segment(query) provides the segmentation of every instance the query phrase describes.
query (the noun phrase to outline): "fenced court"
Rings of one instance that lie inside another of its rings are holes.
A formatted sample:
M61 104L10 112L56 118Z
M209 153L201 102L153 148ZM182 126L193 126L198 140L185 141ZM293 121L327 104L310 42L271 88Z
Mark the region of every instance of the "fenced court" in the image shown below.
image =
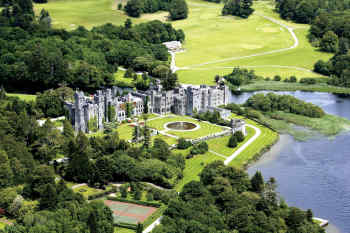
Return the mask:
M107 200L105 200L105 205L106 205L112 210L113 214L114 222L117 223L126 223L133 224L142 223L151 215L158 209L154 207L152 207L144 206L135 204L122 202Z

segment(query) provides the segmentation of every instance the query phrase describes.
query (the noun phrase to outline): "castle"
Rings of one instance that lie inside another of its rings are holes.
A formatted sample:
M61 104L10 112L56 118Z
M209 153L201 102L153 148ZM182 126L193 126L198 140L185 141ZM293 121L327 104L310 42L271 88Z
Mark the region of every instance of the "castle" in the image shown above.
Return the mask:
M76 131L89 132L89 122L93 119L98 129L103 129L104 122L118 121L122 121L129 117L141 115L145 112L161 114L162 115L172 113L179 115L191 115L197 112L212 111L218 106L228 104L229 100L229 89L226 85L220 84L213 86L200 85L199 87L190 86L184 87L183 86L167 91L163 90L162 85L158 82L145 91L130 91L126 96L120 96L124 89L115 86L110 89L100 90L94 95L89 97L84 95L83 91L76 91L74 95L74 102L66 102L65 105L69 112L69 118ZM114 111L114 114L110 114L110 111ZM109 119L110 116L115 119Z

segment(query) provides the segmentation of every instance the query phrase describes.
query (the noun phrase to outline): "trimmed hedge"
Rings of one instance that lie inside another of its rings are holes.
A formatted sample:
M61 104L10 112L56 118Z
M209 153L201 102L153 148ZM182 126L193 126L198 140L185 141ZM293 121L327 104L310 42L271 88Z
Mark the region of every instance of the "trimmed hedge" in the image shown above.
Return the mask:
M137 204L145 206L153 207L157 208L161 207L161 204L158 203L154 203L142 201L136 200L131 200L115 197L107 197L108 200L115 201L123 202L128 203Z
M94 194L88 195L88 200L92 200L103 197L104 196L108 195L112 193L115 193L117 191L116 188L111 188L111 189L101 192Z
M125 223L119 222L121 223L114 223L114 226L119 227L125 228L133 230L136 230L137 228L137 224Z

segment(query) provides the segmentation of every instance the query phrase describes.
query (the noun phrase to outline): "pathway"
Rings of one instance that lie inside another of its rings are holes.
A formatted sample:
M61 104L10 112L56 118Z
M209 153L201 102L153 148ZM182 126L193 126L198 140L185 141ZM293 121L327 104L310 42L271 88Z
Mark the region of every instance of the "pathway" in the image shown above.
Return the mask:
M222 157L226 159L228 157L224 155L223 155L212 150L210 150L208 151L220 157Z
M246 124L246 126L253 128L255 131L256 132L254 136L248 140L245 144L240 147L230 156L224 161L224 164L227 165L234 159L246 148L257 139L260 135L261 134L261 130L258 128L250 124Z
M162 216L157 219L150 225L144 230L143 231L142 233L148 233L152 231L156 226L160 224L162 217Z

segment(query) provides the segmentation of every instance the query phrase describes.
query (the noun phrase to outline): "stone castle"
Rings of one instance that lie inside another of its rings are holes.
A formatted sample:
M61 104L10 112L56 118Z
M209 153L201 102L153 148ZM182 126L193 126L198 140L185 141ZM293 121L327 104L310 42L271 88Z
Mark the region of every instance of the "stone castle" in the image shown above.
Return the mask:
M73 126L76 131L89 132L89 121L95 120L96 127L102 131L104 122L118 121L122 121L129 117L141 115L145 112L145 108L148 107L148 113L156 113L162 115L172 113L179 115L191 115L197 112L211 111L215 110L217 106L229 104L229 89L226 85L220 84L213 86L202 85L198 87L190 86L185 87L181 86L169 91L164 91L159 82L150 87L148 91L130 91L126 96L119 96L123 93L123 89L114 86L110 89L100 90L92 96L86 96L80 91L76 91L74 97L74 103L66 102L65 105L69 112L69 117ZM108 113L111 109L115 112L114 119L108 119L109 114Z

